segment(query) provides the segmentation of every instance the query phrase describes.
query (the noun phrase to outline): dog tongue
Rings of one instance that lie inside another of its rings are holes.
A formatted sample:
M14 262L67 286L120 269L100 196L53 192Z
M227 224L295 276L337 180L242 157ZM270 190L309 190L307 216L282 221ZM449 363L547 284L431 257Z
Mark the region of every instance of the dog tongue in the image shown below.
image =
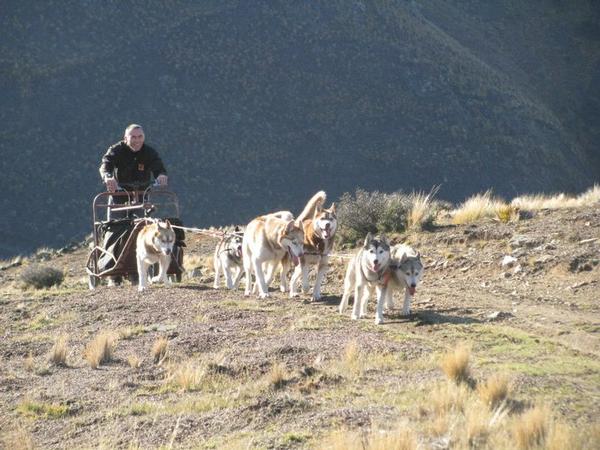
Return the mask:
M292 257L292 261L295 267L296 266L299 264L299 258L297 256L293 255L291 255Z
M416 291L416 288L414 287L410 287L408 288L409 290L410 295L415 295Z

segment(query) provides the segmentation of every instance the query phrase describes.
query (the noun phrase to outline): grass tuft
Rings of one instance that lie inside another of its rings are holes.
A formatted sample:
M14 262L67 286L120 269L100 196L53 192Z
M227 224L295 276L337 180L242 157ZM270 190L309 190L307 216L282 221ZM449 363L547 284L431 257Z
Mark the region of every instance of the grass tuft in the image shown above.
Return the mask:
M136 355L129 355L127 359L128 365L132 368L136 369L140 367L142 363L142 360Z
M513 436L516 447L522 450L527 450L542 447L548 434L549 413L546 408L536 407L525 412L515 420L513 427Z
M410 196L411 204L407 219L407 228L411 230L422 230L422 229L432 225L440 206L434 199L435 196L439 190L440 186L434 186L429 193L420 192L412 193Z
M482 402L491 409L497 408L501 403L507 399L510 392L509 381L507 375L494 374L484 382L479 384L477 388L477 391Z
M35 448L32 436L30 432L20 424L19 424L8 430L3 432L0 442L0 448L3 448L13 450L32 450Z
M281 389L285 386L288 379L289 375L284 365L279 363L275 363L271 368L266 378L268 386L272 389L277 390Z
M29 400L24 400L16 409L17 413L30 417L55 419L64 417L69 414L69 409L67 405L59 404L53 404L41 402L36 402Z
M440 366L443 371L450 381L451 380L457 384L469 381L470 377L469 359L471 351L469 347L465 345L459 345L441 357Z
M175 365L168 368L167 373L166 383L172 386L176 387L185 392L197 390L204 375L204 373L193 361L186 361L186 362Z
M483 218L489 218L498 217L497 210L504 208L506 204L501 200L492 196L492 191L489 190L482 194L477 194L469 198L456 209L451 212L452 218L452 222L456 225L473 223Z
M153 344L151 353L154 361L154 363L158 364L162 363L165 359L167 355L168 345L168 341L166 337L158 337Z
M109 362L113 359L117 340L114 332L100 332L86 347L84 351L84 357L93 369L97 369L99 365Z
M68 344L68 337L65 335L58 337L55 342L51 350L49 359L51 364L58 366L67 367Z

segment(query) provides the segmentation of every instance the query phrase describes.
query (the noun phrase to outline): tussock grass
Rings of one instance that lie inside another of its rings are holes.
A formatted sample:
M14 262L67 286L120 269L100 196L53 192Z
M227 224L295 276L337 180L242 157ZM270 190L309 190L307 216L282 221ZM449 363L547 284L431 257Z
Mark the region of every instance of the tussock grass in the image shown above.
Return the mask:
M469 198L456 209L451 212L452 220L453 224L466 224L475 222L483 218L491 218L498 217L498 211L504 210L507 206L503 200L493 197L491 189L483 193L477 194Z
M533 449L544 445L548 434L548 425L550 418L548 409L539 407L535 407L525 412L515 419L512 430L513 432L514 442L518 449L525 450Z
M35 368L35 361L32 352L29 352L27 357L25 358L23 363L24 365L25 370L29 372L33 372Z
M165 359L167 355L168 347L168 341L166 337L158 337L153 344L151 352L152 358L153 356L154 363L158 364L162 363Z
M518 221L520 217L520 212L519 208L513 205L505 204L499 204L496 209L496 216L501 222L505 223Z
M270 389L277 390L282 389L285 385L289 378L289 374L286 368L283 364L279 363L274 363L270 370L266 376L266 381L267 385Z
M439 204L433 199L439 190L440 186L434 186L429 193L419 192L415 192L410 195L411 206L407 218L407 228L411 230L420 230L432 224L439 209Z
M321 450L416 450L418 447L418 442L416 434L407 426L402 424L389 431L373 429L368 433L362 433L358 431L343 429L334 430L328 434L317 448Z
M460 344L450 351L441 356L440 367L448 378L450 380L458 384L469 381L470 377L470 373L469 362L471 351L470 347L464 344Z
M479 396L483 403L491 409L495 409L504 401L508 398L510 391L509 380L507 376L503 374L494 374L482 383L477 386L477 391Z
M50 361L53 365L67 367L68 343L68 336L62 335L57 338L51 350L49 358Z
M0 441L0 447L12 450L33 450L35 447L31 433L24 427L20 424L17 424L2 433L2 438Z
M99 365L109 362L113 359L117 341L115 332L105 331L100 333L89 343L88 343L84 351L84 358L90 365L94 369L98 368Z
M60 285L64 279L64 274L61 270L51 267L35 264L26 267L21 273L20 278L25 287L32 287L36 289L42 289Z
M537 194L526 195L518 197L512 200L511 205L524 210L534 211L544 209L561 209L597 205L600 201L600 184L595 184L594 186L578 196L569 196L563 193L553 195Z
M465 410L465 405L469 396L469 390L463 385L458 385L446 383L442 383L432 389L429 400L433 414L438 417L447 417L449 413L461 413Z
M128 365L132 368L136 369L140 367L142 363L142 360L136 355L129 355L127 359Z
M185 392L197 390L200 388L200 384L206 372L200 368L197 364L192 361L184 361L186 362L171 365L167 369L166 384Z
M141 325L131 327L131 326L120 330L118 334L120 339L127 340L132 339L133 337L137 336L146 332L146 328L145 327Z

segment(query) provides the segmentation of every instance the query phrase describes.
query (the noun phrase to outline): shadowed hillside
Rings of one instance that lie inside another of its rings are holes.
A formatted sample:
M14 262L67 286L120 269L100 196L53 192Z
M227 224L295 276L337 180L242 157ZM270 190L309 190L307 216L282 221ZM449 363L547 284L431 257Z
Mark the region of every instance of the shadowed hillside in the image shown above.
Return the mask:
M146 2L143 9L130 2L6 2L0 19L4 37L0 49L0 84L2 91L0 145L4 190L0 226L8 232L0 243L0 257L27 251L43 244L57 245L89 231L91 197L101 189L97 172L100 156L130 122L144 123L148 142L159 149L169 169L173 188L182 196L184 222L199 226L248 221L256 214L280 208L298 210L311 192L324 187L332 199L357 187L387 191L425 189L442 182L441 197L454 200L491 187L504 196L541 191L581 191L600 178L596 143L598 135L600 38L599 11L590 2L580 1L563 6L505 1L495 7L444 1L414 2L363 1L295 2L256 1Z

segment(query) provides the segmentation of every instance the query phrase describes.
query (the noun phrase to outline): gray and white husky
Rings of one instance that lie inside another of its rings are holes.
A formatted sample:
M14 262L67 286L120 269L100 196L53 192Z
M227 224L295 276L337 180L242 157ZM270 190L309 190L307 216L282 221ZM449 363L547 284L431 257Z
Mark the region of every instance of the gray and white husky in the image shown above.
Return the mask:
M385 292L385 305L387 309L393 308L393 291L404 291L404 301L402 315L409 315L411 312L410 306L412 298L415 295L417 286L420 284L424 271L424 266L422 262L420 253L409 246L404 244L399 244L391 247L391 260L389 265L391 274L387 288Z
M232 233L227 233L225 239L219 243L215 249L213 260L215 274L213 288L219 289L219 279L222 271L228 289L237 289L243 273L242 254L242 248L243 232L237 225Z
M354 292L354 303L351 318L355 320L366 316L368 299L373 289L376 291L378 308L375 318L375 324L383 323L382 307L388 278L389 278L390 246L386 236L374 237L370 232L365 238L363 246L349 263L346 271L344 283L344 292L339 307L340 314L344 313L350 296Z

